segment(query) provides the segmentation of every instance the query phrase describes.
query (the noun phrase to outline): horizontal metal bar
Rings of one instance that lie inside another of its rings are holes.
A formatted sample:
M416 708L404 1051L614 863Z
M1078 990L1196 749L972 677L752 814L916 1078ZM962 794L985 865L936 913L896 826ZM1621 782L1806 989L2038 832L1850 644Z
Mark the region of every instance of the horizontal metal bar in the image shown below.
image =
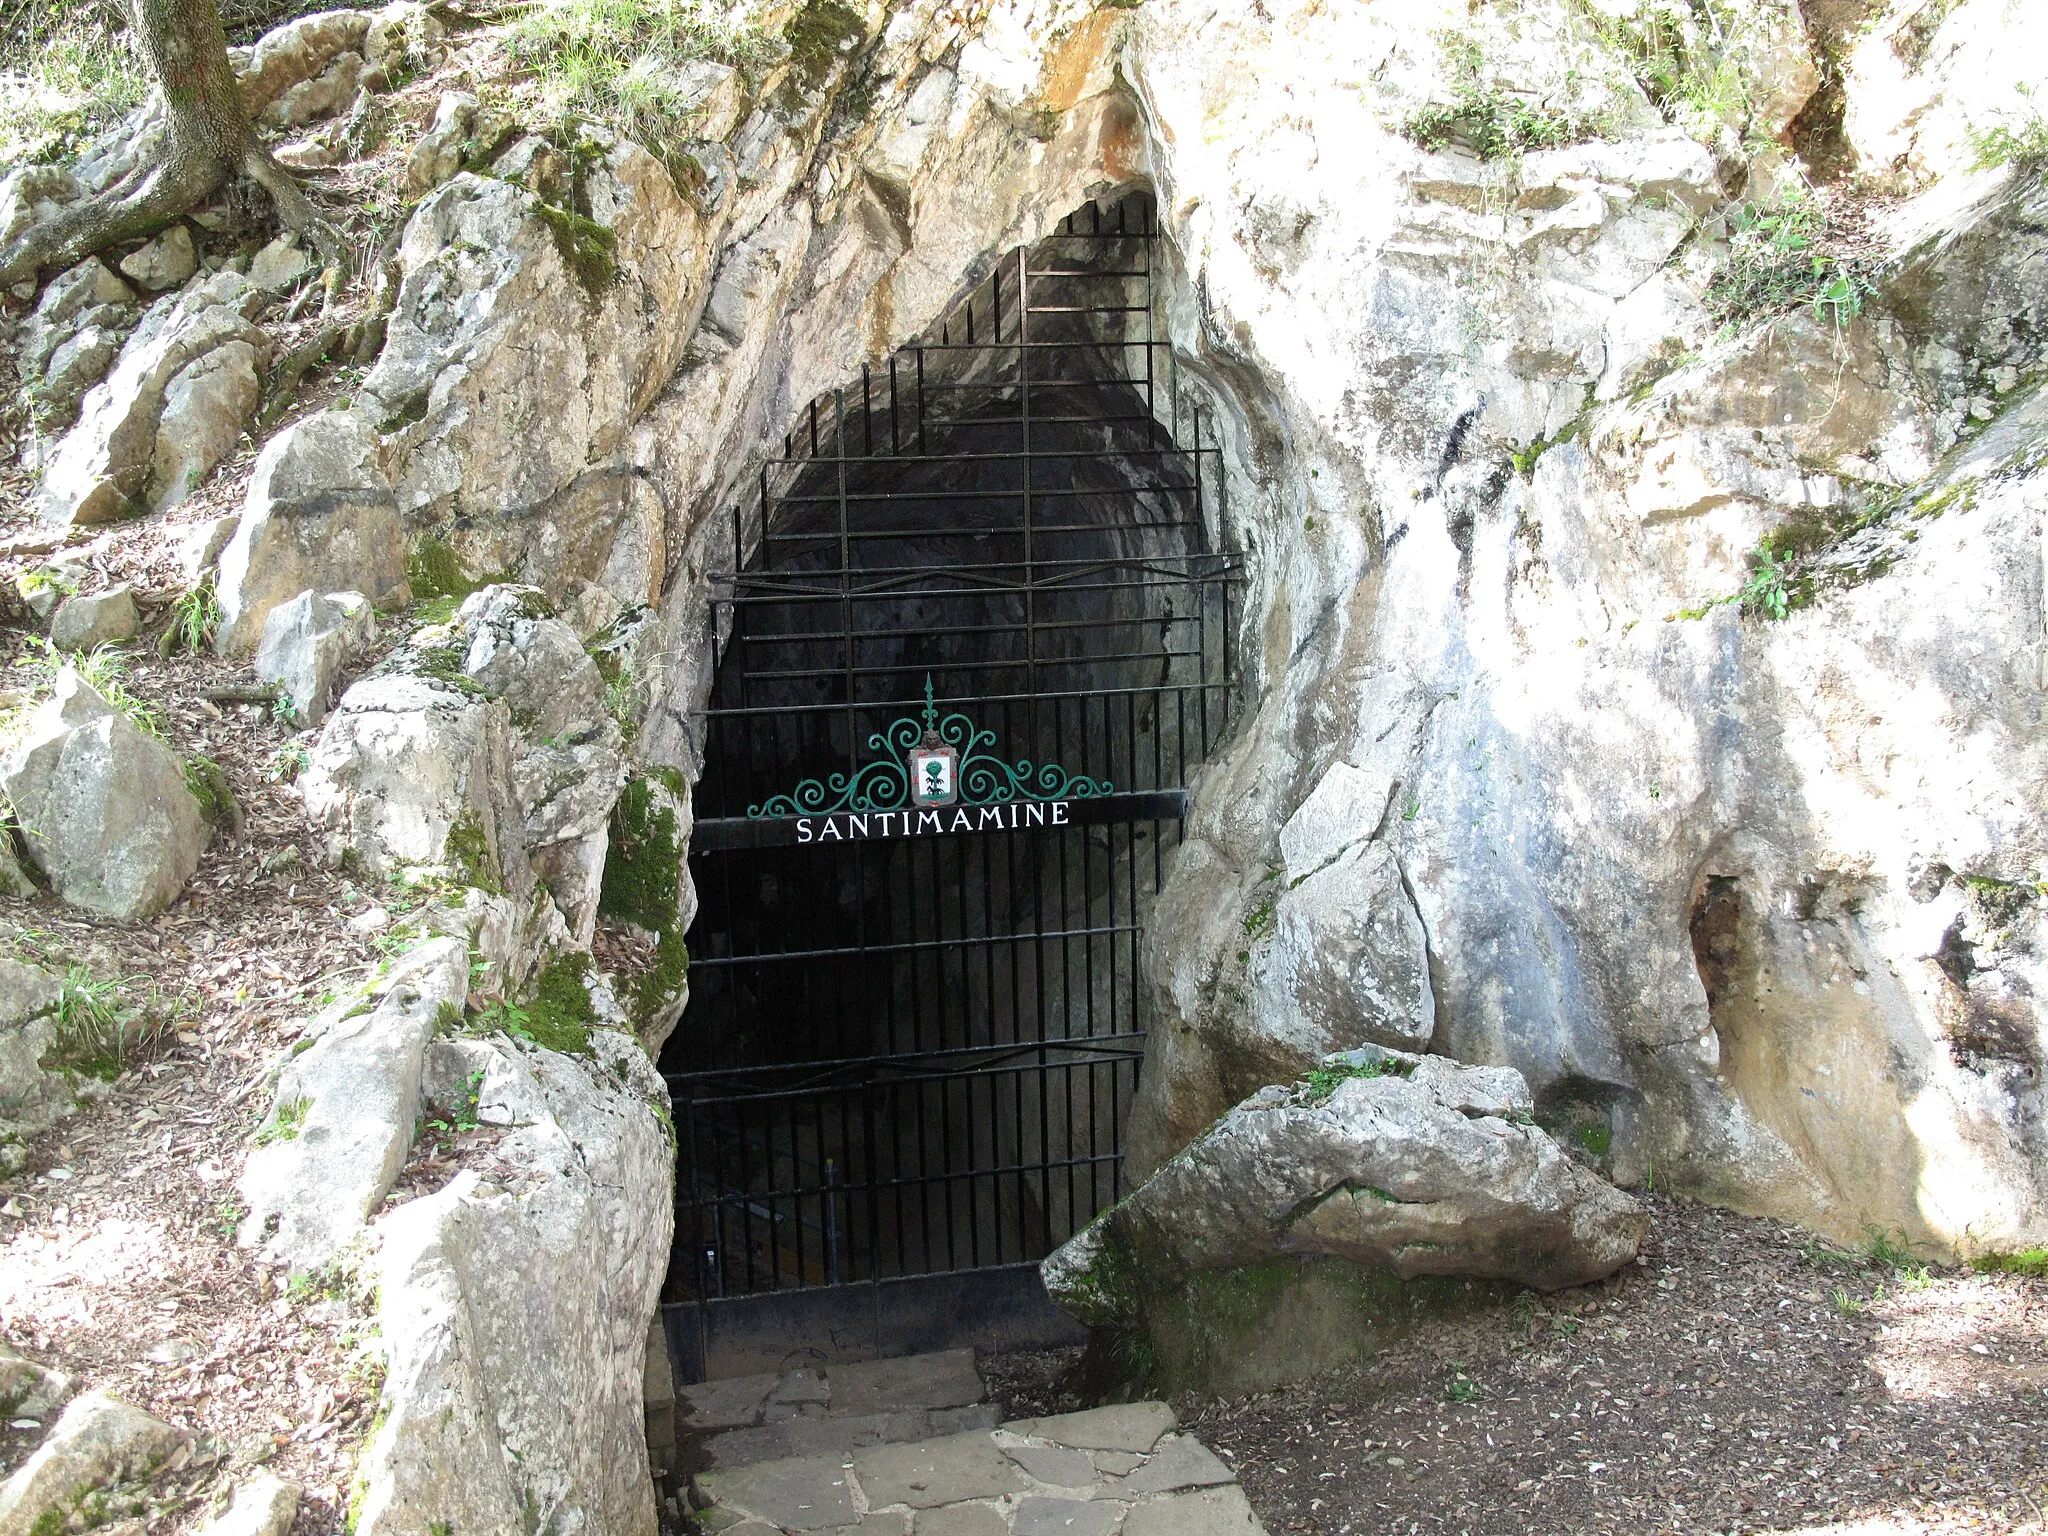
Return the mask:
M1089 826L1116 822L1178 820L1185 817L1187 793L1184 789L1127 792L1035 804L1065 806L1064 821L1038 825L975 827L965 833L949 830L894 833L876 829L877 818L886 815L894 822L914 817L919 809L860 812L821 812L807 816L776 818L717 817L697 821L690 832L690 854L699 854L765 847L857 842L905 841L920 836L984 835L999 832L1051 832L1065 826ZM898 952L931 947L922 944L779 952L781 956ZM1009 802L1003 807L952 807L922 808L950 823L954 810L970 813L980 823L982 810L1022 808L1025 802ZM1066 930L1061 933L1011 935L1010 939L1131 930L1127 926ZM843 824L853 816L868 823L857 836ZM714 966L728 962L716 956L692 960L693 966ZM823 837L826 820L840 824L829 839ZM761 957L733 957L732 962Z
M908 1077L887 1079L892 1082L922 1080L921 1074L949 1075L957 1069L951 1063L995 1057L1005 1059L1022 1054L1034 1056L1048 1049L1073 1049L1093 1058L1142 1056L1144 1034L1136 1030L1093 1036L1053 1037L928 1051L891 1053L663 1074L664 1081L674 1088L688 1088L694 1084L786 1073L825 1074L852 1071L868 1072L879 1066L897 1066L912 1074ZM803 1091L839 1092L845 1089L819 1083Z
M1063 691L1056 693L1016 694L979 696L972 702L977 709L999 702L1065 699L1090 699L1131 695L1178 693L1182 695L1197 695L1205 691L1218 692L1235 685L1233 680L1213 679L1180 683L1091 689L1083 692ZM898 713L911 705L909 700L756 706L731 706L688 711L692 718L717 719L827 713Z

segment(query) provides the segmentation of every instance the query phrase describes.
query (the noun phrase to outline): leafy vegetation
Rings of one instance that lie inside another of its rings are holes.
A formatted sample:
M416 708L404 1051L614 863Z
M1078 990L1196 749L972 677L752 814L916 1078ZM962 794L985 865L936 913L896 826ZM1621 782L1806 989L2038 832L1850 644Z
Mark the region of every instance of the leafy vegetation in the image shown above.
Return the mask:
M214 585L209 577L185 592L174 602L164 647L166 655L179 650L198 655L209 649L224 615Z
M28 650L13 663L28 674L31 705L17 707L21 714L52 687L67 664L112 707L123 714L144 733L162 740L166 721L159 707L132 694L127 688L128 664L118 649L109 645L98 646L88 653L69 654L59 650L44 637L31 637ZM11 724L16 733L25 721L0 724L0 749L4 749Z
M737 19L714 0L557 0L532 7L512 28L506 45L513 60L530 72L555 110L605 123L637 139L657 143L682 136L682 121L693 104L682 66L701 59L750 69L765 65L775 53L773 42L758 26Z
M47 1067L68 1069L112 1082L162 1038L175 1019L177 1009L166 1006L154 991L144 992L145 978L138 976L109 979L96 979L85 966L71 965L59 988L55 1037L42 1063Z
M1638 85L1665 119L1700 137L1710 136L1720 124L1744 127L1752 104L1736 44L1737 16L1724 0L1645 0L1631 10L1618 12L1587 0L1579 0L1579 13L1612 52L1625 60Z
M1427 150L1463 147L1484 160L1504 159L1534 149L1551 148L1602 136L1606 124L1596 117L1507 89L1489 76L1483 53L1471 39L1455 32L1438 33L1451 102L1429 104L1408 115L1400 125L1401 134Z
M2002 112L1993 115L1998 119L1987 126L1973 126L1968 130L1976 169L2012 168L2020 175L2031 175L2048 169L2048 117L2034 101L2029 87L2022 85L2016 88L2024 101L2024 110L2017 114Z
M1357 1079L1371 1079L1387 1076L1406 1076L1409 1070L1406 1064L1391 1058L1373 1058L1354 1062L1341 1060L1328 1061L1306 1073L1302 1080L1306 1101L1311 1104L1318 1104L1327 1100L1342 1083Z
M0 166L31 162L52 163L69 157L100 130L143 103L149 91L149 76L124 27L109 28L101 8L65 5L53 0L29 0L0 8Z
M1708 307L1726 327L1811 307L1815 316L1840 328L1859 315L1874 289L1864 259L1845 250L1845 235L1812 194L1801 189L1773 207L1745 203L1734 211L1728 262L1716 276L1707 293Z

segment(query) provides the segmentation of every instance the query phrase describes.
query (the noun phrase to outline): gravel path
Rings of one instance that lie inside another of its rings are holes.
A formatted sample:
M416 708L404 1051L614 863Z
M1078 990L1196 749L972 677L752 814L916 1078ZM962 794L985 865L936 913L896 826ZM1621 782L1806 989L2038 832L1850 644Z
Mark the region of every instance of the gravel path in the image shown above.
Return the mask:
M2048 1525L2048 1282L1853 1260L1790 1228L1658 1196L1646 1263L1604 1284L1525 1301L1491 1316L1429 1326L1365 1365L1236 1402L1179 1402L1182 1422L1233 1465L1270 1531L1352 1536L1550 1536L1611 1531L1684 1533L1791 1531L1857 1536L1956 1531L2042 1533ZM990 1361L988 1372L998 1391L1050 1406L1073 1394L1071 1355Z

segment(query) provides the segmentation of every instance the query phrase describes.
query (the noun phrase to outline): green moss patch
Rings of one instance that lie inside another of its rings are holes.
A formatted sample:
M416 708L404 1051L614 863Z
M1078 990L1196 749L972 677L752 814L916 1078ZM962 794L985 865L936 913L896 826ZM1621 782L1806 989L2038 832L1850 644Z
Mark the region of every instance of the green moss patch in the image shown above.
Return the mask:
M525 1031L534 1044L566 1054L589 1055L591 1051L589 1028L596 1016L586 981L591 962L587 953L571 952L556 957L541 973L526 1012Z
M688 790L681 774L672 768L660 768L627 784L615 809L599 904L601 914L630 924L658 938L655 967L630 980L631 1004L642 1021L678 994L688 974L688 953L680 921L680 863L682 850L677 815L672 805L655 791L657 783L678 799Z
M861 15L841 0L809 0L784 27L784 38L790 49L790 79L807 93L814 93L823 85L840 56L865 37L865 24Z
M549 228L558 252L587 296L594 301L618 281L616 232L578 213L537 200L535 211Z
M497 858L481 818L473 807L465 807L450 828L444 845L446 860L464 883L491 894L502 894L502 883L497 874Z

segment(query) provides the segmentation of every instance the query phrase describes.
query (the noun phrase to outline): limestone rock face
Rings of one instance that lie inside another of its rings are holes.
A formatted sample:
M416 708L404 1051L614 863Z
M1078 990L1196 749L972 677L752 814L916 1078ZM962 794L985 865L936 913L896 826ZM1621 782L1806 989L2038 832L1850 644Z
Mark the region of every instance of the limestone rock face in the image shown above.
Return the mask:
M481 1070L478 1118L511 1127L498 1153L520 1172L517 1193L465 1171L438 1192L401 1206L380 1221L380 1323L389 1360L384 1415L359 1464L366 1490L357 1527L362 1536L406 1536L444 1524L453 1530L576 1529L650 1536L657 1528L640 1407L646 1331L670 1254L672 1146L657 1106L665 1104L665 1088L631 1037L596 1029L591 1059L517 1049L505 1040L450 1042L433 1049L452 1053L439 1072L459 1085Z
M403 1166L420 1109L423 1059L439 1025L461 1017L468 995L468 948L460 939L436 937L407 952L380 983L349 995L315 1019L279 1074L277 1095L238 1186L248 1208L239 1239L302 1272L329 1263L367 1225Z
M25 1164L26 1155L21 1143L45 1130L74 1109L78 1098L65 1073L46 1071L42 1064L56 1039L56 1014L62 979L14 959L0 958L0 1136L6 1139L0 1153L0 1166L12 1170Z
M374 675L351 687L315 749L300 791L310 811L368 869L385 872L430 866L523 903L539 884L558 909L572 943L587 945L594 928L611 813L625 778L620 728L603 708L603 680L570 626L554 617L544 592L496 584L469 596L453 623L422 629Z
M39 1536L43 1531L64 1529L70 1511L85 1494L118 1480L146 1480L189 1436L101 1390L74 1399L33 1455L0 1488L0 1536Z
M45 522L93 525L180 501L231 448L256 401L255 373L269 361L269 339L248 320L259 295L240 274L225 271L196 279L184 291L153 304L124 346L106 378L85 393L77 423L56 446L35 500Z
M1600 1279L1633 1258L1650 1219L1645 1208L1566 1156L1546 1132L1527 1121L1534 1106L1523 1081L1511 1070L1462 1067L1444 1058L1369 1053L1382 1075L1344 1079L1320 1103L1309 1090L1268 1089L1241 1105L1043 1265L1049 1295L1085 1322L1101 1325L1132 1320L1113 1255L1126 1255L1144 1274L1169 1278L1304 1257L1332 1257L1400 1276L1473 1276L1553 1289Z
M347 691L312 751L310 764L299 780L301 797L314 823L324 828L337 855L350 856L368 873L387 879L409 869L523 897L531 887L522 818L512 798L510 715L502 702L471 692L442 675L391 673L364 678Z
M309 591L272 610L265 621L252 666L259 681L280 684L292 702L297 719L307 726L317 725L326 718L331 691L348 659L375 637L375 615L368 598L354 592L319 594Z
M398 504L409 520L439 524L458 517L477 530L457 543L475 570L512 570L562 599L571 581L601 578L612 541L604 538L580 570L526 549L530 529L566 520L524 515L564 491L610 455L673 369L687 335L686 317L702 291L698 219L657 159L635 146L619 142L581 176L592 219L612 231L608 251L582 251L536 196L510 181L461 174L431 194L410 223L398 256L406 272L383 351L363 387L366 408L387 435ZM628 603L648 600L645 571L618 596Z
M380 465L377 437L362 416L344 412L325 412L297 422L270 440L260 454L246 495L241 521L221 557L218 591L224 615L217 642L223 654L245 654L256 647L271 609L305 591L358 591L379 607L395 606L409 596L405 572L407 542L388 480Z
M117 920L151 917L173 900L196 869L210 829L173 753L113 708L67 667L59 676L52 698L37 709L27 736L0 765L0 792L8 797L24 831L29 853L60 898Z
M50 280L21 333L21 369L43 407L62 420L69 421L82 394L106 374L136 316L134 291L95 256Z

